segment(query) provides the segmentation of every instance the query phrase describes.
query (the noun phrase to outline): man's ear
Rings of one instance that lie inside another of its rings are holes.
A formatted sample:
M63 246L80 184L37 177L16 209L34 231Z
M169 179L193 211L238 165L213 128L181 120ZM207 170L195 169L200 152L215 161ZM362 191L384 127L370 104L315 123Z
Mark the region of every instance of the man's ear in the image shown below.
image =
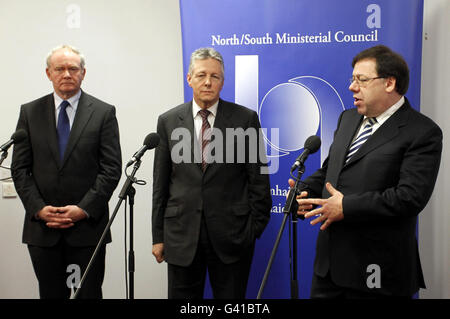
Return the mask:
M387 77L385 83L386 87L386 91L389 93L391 93L395 91L396 87L396 78L391 76L392 77Z
M188 73L186 78L188 83L191 88L192 88L191 82L192 78L190 74Z

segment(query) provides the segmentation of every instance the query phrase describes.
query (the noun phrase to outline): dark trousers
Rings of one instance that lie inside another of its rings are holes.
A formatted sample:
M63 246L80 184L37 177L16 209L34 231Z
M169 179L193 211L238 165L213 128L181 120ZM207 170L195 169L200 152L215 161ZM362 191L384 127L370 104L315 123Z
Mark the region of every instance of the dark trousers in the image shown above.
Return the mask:
M42 299L66 299L70 297L72 290L73 284L78 284L81 279L95 249L95 247L72 247L68 245L61 239L56 246L50 247L41 247L28 245L28 248L36 276L38 280L40 297ZM78 299L102 299L102 292L101 288L104 277L106 245L104 245L99 251L95 260L77 296Z
M395 296L385 295L373 292L361 291L349 288L337 286L332 280L329 271L325 277L321 277L313 274L311 289L311 293L310 298L313 299L385 299L389 298L410 299L413 297L411 296Z
M201 232L197 252L191 265L184 267L168 264L168 299L202 299L204 296L204 289L206 277L206 270L208 272L212 290L215 299L245 299L247 284L254 250L254 246L248 249L240 260L234 263L228 264L223 263L214 251L209 239L205 224L202 222Z

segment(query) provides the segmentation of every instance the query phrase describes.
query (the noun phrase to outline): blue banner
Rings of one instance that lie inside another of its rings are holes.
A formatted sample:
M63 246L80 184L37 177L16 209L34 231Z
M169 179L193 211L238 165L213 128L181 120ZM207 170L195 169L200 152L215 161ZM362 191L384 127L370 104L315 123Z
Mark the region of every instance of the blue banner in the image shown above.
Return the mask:
M247 298L256 298L283 216L282 210L286 200L290 167L303 149L305 140L311 135L318 135L322 141L321 150L309 157L303 179L317 170L327 155L339 115L343 110L353 107L352 93L348 89L352 71L351 62L353 57L362 50L380 44L386 45L403 56L410 67L410 84L407 96L414 108L419 109L420 95L423 7L423 0L318 0L314 1L304 0L180 0L184 74L187 74L190 54L199 47L213 47L223 55L225 63L225 84L220 97L257 111L262 127L266 129L266 141L271 170L271 189L273 200L272 217L262 237L257 242L247 293ZM310 226L308 222L299 221L297 228L299 298L308 298L310 289L318 226ZM290 241L288 224L283 234L262 298L290 298ZM185 83L185 101L192 100L192 89ZM205 297L211 297L209 286Z

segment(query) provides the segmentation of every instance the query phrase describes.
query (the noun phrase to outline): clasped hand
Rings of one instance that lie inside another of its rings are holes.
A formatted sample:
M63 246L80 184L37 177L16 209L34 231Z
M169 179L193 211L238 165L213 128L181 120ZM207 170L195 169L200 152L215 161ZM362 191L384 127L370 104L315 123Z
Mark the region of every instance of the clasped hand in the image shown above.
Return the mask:
M63 229L72 227L78 221L87 217L87 216L82 209L75 205L69 205L62 207L46 206L38 212L37 217L45 222L49 228Z
M297 197L298 208L297 215L302 215L306 218L317 217L309 223L312 225L319 223L323 223L319 229L324 230L334 222L342 220L344 218L342 202L343 198L343 194L334 188L328 181L325 186L328 191L332 196L326 199L314 198L306 198L309 194L305 191L301 192ZM295 181L289 178L289 184L291 188L295 185ZM313 209L315 206L319 206L317 208Z

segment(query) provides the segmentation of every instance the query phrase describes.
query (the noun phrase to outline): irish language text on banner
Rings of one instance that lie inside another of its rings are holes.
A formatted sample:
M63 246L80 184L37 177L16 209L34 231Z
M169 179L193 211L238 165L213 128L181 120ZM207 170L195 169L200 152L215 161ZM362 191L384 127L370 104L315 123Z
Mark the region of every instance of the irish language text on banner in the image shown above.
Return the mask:
M196 48L213 47L223 55L225 64L225 84L221 95L223 99L238 103L256 111L264 129L271 176L271 188L273 203L271 220L263 235L257 242L247 293L247 298L256 298L283 216L282 212L286 199L290 169L296 158L303 150L305 140L312 135L318 135L322 141L321 149L309 157L303 179L318 169L327 155L339 115L343 110L353 107L352 93L348 89L352 73L351 60L359 51L375 45L384 44L403 55L410 68L410 84L407 96L413 107L419 109L422 35L423 0L264 0L180 0L184 74L187 73L190 55ZM299 221L297 226L298 238L298 277L300 298L308 298L310 289L318 226L311 226L309 222ZM286 226L262 298L290 298L290 237ZM192 100L192 89L185 83L185 101ZM212 296L209 290L206 297Z

